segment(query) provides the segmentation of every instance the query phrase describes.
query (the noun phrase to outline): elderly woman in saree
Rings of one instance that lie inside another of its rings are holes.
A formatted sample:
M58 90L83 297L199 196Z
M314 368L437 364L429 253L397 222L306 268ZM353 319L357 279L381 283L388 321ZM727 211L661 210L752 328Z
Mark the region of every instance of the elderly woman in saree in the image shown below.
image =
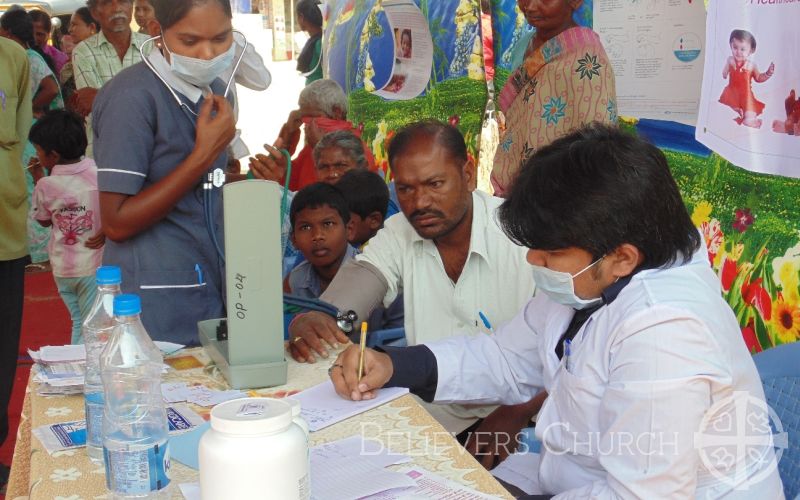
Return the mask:
M573 19L573 14L582 4L582 0L518 0L518 6L535 32L526 49L523 63L514 70L499 96L499 107L505 119L505 125L496 154L491 178L496 196L506 196L520 167L535 151L583 124L596 121L603 122L616 122L616 98L614 76L610 63L598 35L590 29L578 26Z

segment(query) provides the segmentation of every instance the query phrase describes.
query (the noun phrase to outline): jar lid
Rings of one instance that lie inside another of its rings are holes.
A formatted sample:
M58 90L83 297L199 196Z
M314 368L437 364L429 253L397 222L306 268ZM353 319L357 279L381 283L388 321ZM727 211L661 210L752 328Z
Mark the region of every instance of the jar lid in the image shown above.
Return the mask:
M221 403L212 409L210 423L214 430L230 434L246 435L269 434L286 430L292 423L291 405L281 400L270 398L242 398Z
M287 398L283 400L288 403L291 407L291 413L293 418L301 416L301 403L293 398Z

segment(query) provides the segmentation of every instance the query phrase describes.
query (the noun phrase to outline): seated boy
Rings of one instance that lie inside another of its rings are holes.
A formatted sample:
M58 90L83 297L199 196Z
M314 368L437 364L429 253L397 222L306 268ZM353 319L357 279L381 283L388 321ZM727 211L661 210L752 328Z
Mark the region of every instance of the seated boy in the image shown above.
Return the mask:
M383 227L389 204L389 190L383 178L375 173L364 170L354 170L346 173L336 185L347 201L350 212L350 223L353 228L353 236L349 239L350 244L362 251L372 237ZM397 298L386 308L378 306L370 315L369 323L370 330L402 328L404 324L404 308L403 295L399 294Z
M95 270L101 263L105 238L101 229L97 182L97 169L92 158L83 158L88 143L82 118L69 111L51 111L44 115L30 130L29 139L36 148L39 164L52 172L50 176L40 179L35 187L32 199L32 208L35 219L44 227L52 227L48 250L54 277L60 294L71 315L72 323L71 343L75 344L82 343L81 325L94 302L96 288L95 281Z
M347 201L338 189L328 184L316 183L304 188L295 194L289 210L291 226L290 238L293 245L303 254L306 260L293 269L284 282L284 291L305 298L317 298L327 287L344 261L355 256L358 252L347 242L352 236L352 228Z
M389 200L389 191L383 179L374 173L364 170L353 170L346 173L336 185L346 200L350 211L350 218L353 229L353 236L349 241L351 245L360 249L382 228L387 212Z

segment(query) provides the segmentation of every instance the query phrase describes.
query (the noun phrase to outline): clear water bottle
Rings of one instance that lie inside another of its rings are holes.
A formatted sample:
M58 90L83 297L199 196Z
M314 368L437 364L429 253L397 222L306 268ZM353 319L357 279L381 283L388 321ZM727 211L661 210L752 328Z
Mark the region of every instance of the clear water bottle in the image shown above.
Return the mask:
M115 325L115 321L113 313L113 298L120 295L121 271L118 266L104 266L97 269L96 274L97 292L95 301L87 318L82 325L82 335L85 343L86 353L86 370L84 386L87 441L87 453L91 460L98 462L103 461L102 428L103 404L103 389L100 371L99 360L100 354L107 342Z
M140 320L141 304L139 297L135 295L121 295L114 298L114 312L117 323L111 338L101 354L100 361L105 400L103 422L103 447L107 485L114 498L163 498L169 482L168 424L160 386L163 361L161 353L147 334Z

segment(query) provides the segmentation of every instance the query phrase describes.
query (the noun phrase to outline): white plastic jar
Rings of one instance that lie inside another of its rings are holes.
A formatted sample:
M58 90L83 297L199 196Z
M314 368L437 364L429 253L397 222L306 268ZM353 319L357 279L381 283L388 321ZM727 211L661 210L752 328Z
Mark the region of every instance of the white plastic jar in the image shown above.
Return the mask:
M301 415L301 403L295 399L289 398L284 399L291 407L292 416L293 422L302 428L307 438L309 437L310 431L309 425Z
M301 428L293 423L290 403L270 398L245 398L229 401L218 405L211 411L210 428L202 437L199 446L199 456L201 496L202 500L239 500L262 499L303 500L310 498L308 447L307 437Z

